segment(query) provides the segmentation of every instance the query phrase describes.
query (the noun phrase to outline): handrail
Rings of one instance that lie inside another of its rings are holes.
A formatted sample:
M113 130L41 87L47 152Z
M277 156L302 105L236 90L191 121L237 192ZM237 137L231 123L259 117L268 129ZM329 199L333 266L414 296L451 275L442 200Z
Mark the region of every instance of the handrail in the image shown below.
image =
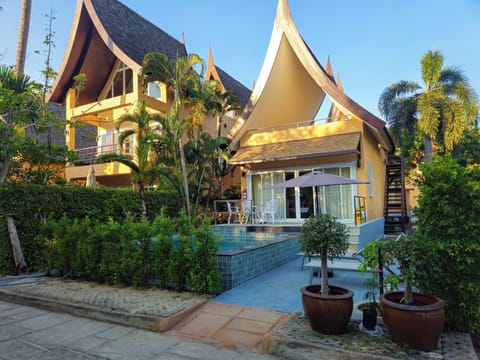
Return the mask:
M79 163L84 164L84 163L91 164L98 164L98 159L100 155L116 153L119 155L121 148L118 144L108 144L110 145L105 145L88 147L74 150L74 153L80 158L74 162L77 164ZM130 153L130 149L127 149L126 153L128 154Z

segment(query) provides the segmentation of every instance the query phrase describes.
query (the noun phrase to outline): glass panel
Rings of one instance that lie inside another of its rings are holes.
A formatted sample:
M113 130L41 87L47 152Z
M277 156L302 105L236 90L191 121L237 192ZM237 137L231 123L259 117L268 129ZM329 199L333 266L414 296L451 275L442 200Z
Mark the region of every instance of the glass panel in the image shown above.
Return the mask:
M285 202L286 204L285 197L285 189L280 188L282 189L273 189L273 197L276 201L277 207L277 214L280 219L285 219L286 215L285 206L286 208ZM276 172L274 173L273 174L273 184L279 183L284 181L284 173L282 172Z
M286 218L290 219L294 219L297 217L296 212L297 214L296 207L297 209L296 193L295 188L286 188L285 191L285 206ZM293 172L286 172L285 175L285 180L289 180L295 177L295 173Z
M127 68L125 71L125 87L124 92L125 94L133 92L133 72L131 69Z
M314 204L313 191L313 187L301 187L300 189L299 187L299 192L300 218L307 218L311 216L314 212ZM305 174L311 172L309 171L301 171L298 176L301 176Z
M123 94L123 71L119 71L121 72L117 72L114 78L112 85L112 96L114 97L119 96Z
M156 82L152 82L148 83L147 91L147 95L156 99L160 99L161 97L161 89L158 83Z

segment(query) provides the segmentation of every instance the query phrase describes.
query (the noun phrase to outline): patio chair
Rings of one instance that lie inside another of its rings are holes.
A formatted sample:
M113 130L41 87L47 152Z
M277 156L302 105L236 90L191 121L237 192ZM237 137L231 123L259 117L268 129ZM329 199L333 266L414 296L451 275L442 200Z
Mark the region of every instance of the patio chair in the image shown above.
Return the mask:
M228 220L228 224L232 223L231 222L232 215L236 215L238 223L239 221L240 223L240 211L239 207L235 206L232 206L232 203L229 201L227 201L227 208L229 215Z
M275 217L277 213L277 204L275 200L276 199L270 199L272 200L267 201L263 209L263 217L264 221L267 221L267 216L265 215L269 215L271 218L273 225L275 222Z
M252 202L249 200L245 200L241 202L241 207L243 211L245 222L246 223L248 223L252 216Z

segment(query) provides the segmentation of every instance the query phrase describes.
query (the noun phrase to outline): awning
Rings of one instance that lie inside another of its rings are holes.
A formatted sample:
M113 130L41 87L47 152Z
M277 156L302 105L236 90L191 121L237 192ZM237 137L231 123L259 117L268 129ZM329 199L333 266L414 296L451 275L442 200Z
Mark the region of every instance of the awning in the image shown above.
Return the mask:
M307 158L359 153L360 133L348 133L314 138L259 145L240 148L234 156L230 159L229 163L233 165L238 165L250 163L256 163L269 162Z

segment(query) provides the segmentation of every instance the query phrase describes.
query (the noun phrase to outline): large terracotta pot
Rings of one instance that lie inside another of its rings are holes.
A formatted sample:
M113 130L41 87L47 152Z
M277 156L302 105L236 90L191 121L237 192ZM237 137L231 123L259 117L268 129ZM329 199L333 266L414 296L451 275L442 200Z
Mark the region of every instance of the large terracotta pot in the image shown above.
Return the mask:
M439 338L443 330L444 322L444 302L440 299L436 297L418 293L413 293L414 305L408 305L400 304L400 300L404 297L404 292L393 292L380 295L380 301L382 312L383 320L394 342L406 344L414 347L419 350L426 351L436 350Z
M353 308L353 292L347 289L335 286L328 286L331 294L326 296L319 294L321 285L310 285L301 289L303 306L305 315L308 319L312 330L325 334L340 334L346 332L349 320L351 316Z

